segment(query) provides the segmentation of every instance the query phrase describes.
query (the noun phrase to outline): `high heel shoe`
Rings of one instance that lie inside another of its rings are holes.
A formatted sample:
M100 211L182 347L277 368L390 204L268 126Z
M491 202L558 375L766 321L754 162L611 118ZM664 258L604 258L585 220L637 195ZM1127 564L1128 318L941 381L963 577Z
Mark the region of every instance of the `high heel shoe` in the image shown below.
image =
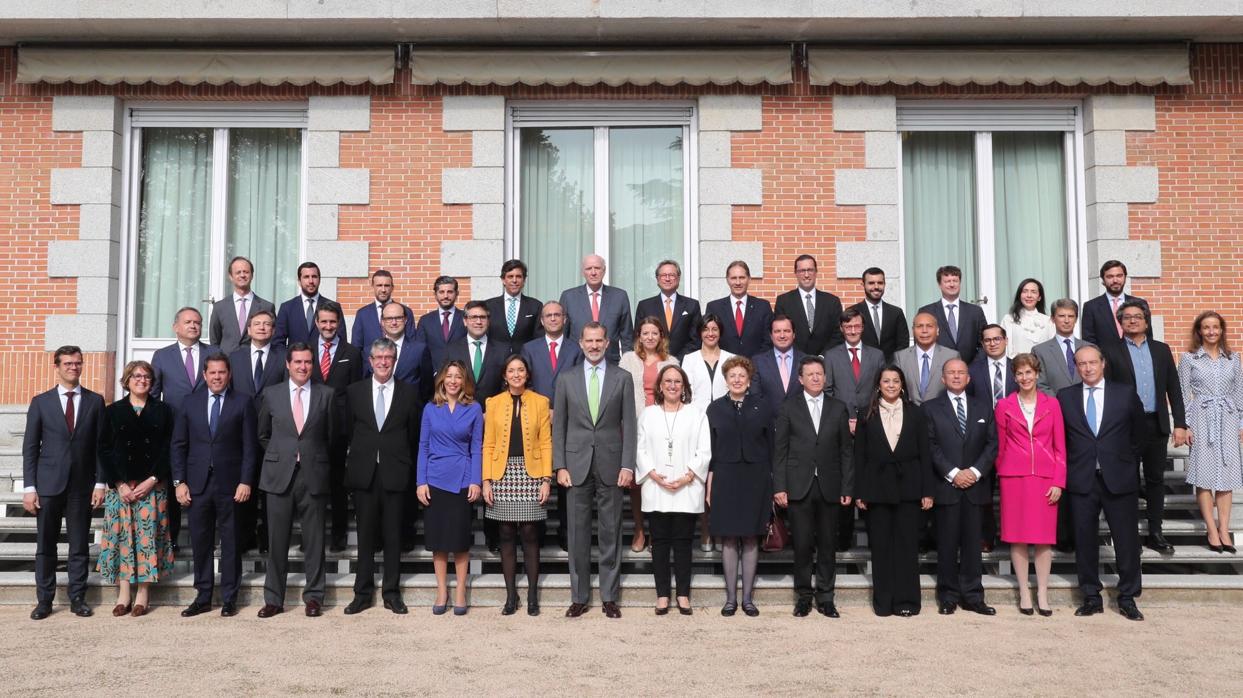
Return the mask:
M1033 607L1023 607L1020 602L1018 606L1018 609L1021 614L1028 616L1032 616L1034 612Z
M1050 608L1043 608L1037 607L1037 612L1040 616L1045 617L1049 617L1053 615L1053 610Z
M1231 536L1231 542L1227 544L1223 538L1221 546L1222 550L1231 554L1237 554L1237 550L1233 544L1232 535Z
M506 616L513 615L517 610L520 604L520 600L518 595L515 591L513 594L508 596L506 601L502 609L502 615Z
M647 538L641 530L636 533L632 542L631 548L632 552L639 553L643 552L647 547L648 543Z

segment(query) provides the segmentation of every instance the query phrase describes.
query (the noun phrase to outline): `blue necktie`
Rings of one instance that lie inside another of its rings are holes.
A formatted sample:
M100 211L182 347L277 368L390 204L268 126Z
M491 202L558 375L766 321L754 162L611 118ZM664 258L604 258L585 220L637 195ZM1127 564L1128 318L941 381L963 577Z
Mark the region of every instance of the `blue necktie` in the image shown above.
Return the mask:
M1076 368L1074 360L1073 343L1071 339L1064 339L1065 351L1069 378L1073 381L1076 374Z
M315 322L314 299L310 298L306 299L307 304L306 313L306 322L308 334L310 336L314 336L315 330Z
M1094 394L1098 387L1088 387L1089 392L1086 407L1086 418L1091 429L1094 435L1098 435L1097 405L1095 401Z
M221 411L221 394L212 394L213 402L209 414L209 430L212 436L215 436Z
M965 436L967 421L965 409L962 396L955 397L956 409L956 413L958 424L959 434Z
M929 382L930 376L930 366L928 354L925 353L922 358L922 366L919 384L919 392L921 400L924 398Z

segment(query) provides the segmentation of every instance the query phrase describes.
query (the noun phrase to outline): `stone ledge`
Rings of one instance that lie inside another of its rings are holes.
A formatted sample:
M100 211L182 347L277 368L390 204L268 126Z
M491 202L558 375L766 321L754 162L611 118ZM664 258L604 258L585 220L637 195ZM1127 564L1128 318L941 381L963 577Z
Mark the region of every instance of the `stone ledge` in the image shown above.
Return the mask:
M359 96L311 96L308 101L308 131L370 131L371 98L367 95Z
M442 100L442 131L469 131L490 130L503 131L505 126L505 98L500 96L444 96Z
M763 113L762 108L762 98L757 95L733 95L727 96L705 95L698 98L698 126L701 131L757 131L762 130Z
M114 96L90 96L58 95L53 97L52 110L52 131L108 131L117 132L121 131L122 115L121 101Z
M833 99L833 131L896 131L896 96L865 96L835 95Z
M1120 167L1108 166L1098 166L1087 170L1086 183L1086 200L1090 203L1151 203L1157 201L1158 191L1158 168L1149 166Z
M1136 131L1155 131L1155 99L1153 95L1095 95L1086 100L1084 119L1084 127L1085 133L1101 130Z

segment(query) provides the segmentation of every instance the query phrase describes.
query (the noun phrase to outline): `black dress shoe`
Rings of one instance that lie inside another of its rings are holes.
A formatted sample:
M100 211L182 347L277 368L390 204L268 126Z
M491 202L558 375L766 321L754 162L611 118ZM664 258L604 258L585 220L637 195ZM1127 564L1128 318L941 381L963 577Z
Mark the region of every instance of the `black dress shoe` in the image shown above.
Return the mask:
M1074 613L1075 616L1082 617L1103 613L1103 606L1100 602L1086 601L1078 607Z
M828 603L824 604L818 604L817 607L818 612L829 618L840 618L840 614L833 603Z
M742 608L745 614L749 617L757 617L760 613L758 608L751 602L745 602L742 604Z
M205 602L196 600L187 607L181 611L180 615L187 618L196 616L207 612L211 610L210 602Z
M257 617L262 618L269 618L284 612L283 607L271 604L266 604L257 612Z
M737 603L732 602L728 602L723 605L720 612L722 616L729 617L734 616L736 612L738 607Z
M30 615L31 620L42 620L48 617L52 613L52 608L50 604L42 604L42 603L35 606Z
M518 595L516 592L506 597L506 601L502 609L502 615L507 616L515 614L520 604L520 600Z
M938 613L941 615L950 615L956 612L958 606L953 602L943 601L938 604Z
M988 616L992 616L996 615L996 609L993 607L986 604L982 602L966 602L961 604L961 607L965 610L978 614Z
M93 615L92 609L86 604L85 600L81 598L72 599L70 609L73 614L80 617L89 617Z
M401 547L401 553L410 553L414 551L416 544L413 540L403 540Z
M1136 621L1144 621L1144 616L1143 615L1134 603L1119 604L1119 613L1129 620Z
M372 606L372 602L370 599L366 599L355 597L343 610L344 615L354 615L366 610ZM389 603L386 602L386 608Z
M330 542L328 551L336 553L343 552L347 549L347 537L343 536L334 536Z
M853 539L848 537L849 538L840 538L837 542L837 551L841 552L849 550L853 544Z
M304 612L307 617L320 617L322 614L322 606L320 602L313 600L307 602L304 608Z
M793 616L798 617L806 617L810 614L812 607L812 601L808 599L799 599L796 603L793 612Z
M906 618L912 617L917 614L914 610L910 609L901 609L897 611L896 615Z
M566 618L577 618L583 615L588 609L588 605L581 603L572 603L565 613Z
M1154 533L1147 536L1146 546L1164 555L1172 555L1175 551L1175 547L1160 533Z
M232 617L237 615L238 609L235 601L226 601L222 606L220 615L223 617Z
M1031 616L1034 614L1034 607L1024 607L1020 604L1018 608L1019 611L1022 615Z
M527 612L528 616L534 617L540 615L540 607L539 602L533 599L528 599Z
M401 598L395 598L393 599L385 599L383 603L384 608L395 614L402 615L408 614L408 607Z
M604 613L607 618L614 619L621 618L621 612L616 602L607 601L602 604Z

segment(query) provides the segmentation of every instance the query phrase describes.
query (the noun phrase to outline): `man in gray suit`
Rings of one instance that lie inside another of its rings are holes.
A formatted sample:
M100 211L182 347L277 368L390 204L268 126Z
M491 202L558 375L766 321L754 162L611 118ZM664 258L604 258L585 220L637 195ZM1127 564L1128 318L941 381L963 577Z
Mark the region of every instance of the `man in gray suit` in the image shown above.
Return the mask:
M633 323L627 291L603 283L606 270L605 260L599 255L591 254L582 259L582 274L586 283L563 292L559 298L566 314L566 334L576 342L589 322L597 322L602 325L610 338L604 357L611 363L618 362L621 354L633 348Z
M942 377L942 369L945 363L954 358L961 358L957 351L937 343L939 331L937 318L930 313L920 311L913 320L912 331L915 341L914 345L895 353L894 362L903 373L911 401L917 405L940 395L945 389Z
M255 313L265 310L275 314L276 310L273 303L258 296L252 291L253 265L247 257L237 256L230 261L228 274L233 286L232 294L214 304L209 325L209 336L210 344L216 346L226 355L231 353L242 344L248 343L249 339L247 331L249 320Z
M1052 308L1052 317L1056 332L1055 337L1034 346L1032 352L1040 361L1041 367L1037 382L1038 390L1054 397L1063 388L1082 382L1074 360L1074 352L1090 343L1073 336L1078 316L1078 304L1067 297L1054 302Z
M265 606L257 613L262 619L284 612L289 550L293 517L300 514L306 580L303 592L306 616L317 617L322 613L325 580L324 528L330 489L330 454L334 429L334 390L328 386L310 382L315 353L306 343L296 342L289 346L286 357L289 381L264 389L258 416L258 438L264 454L259 486L266 495L270 545L264 589Z
M589 322L581 328L580 347L584 355L582 367L561 374L557 379L553 412L553 462L559 485L568 489L569 520L568 531L572 602L565 616L576 619L588 609L591 591L590 551L593 500L598 511L599 565L600 591L604 612L608 618L619 618L621 516L623 499L622 490L633 485L636 444L636 417L632 377L627 371L604 361L609 334L601 323Z

